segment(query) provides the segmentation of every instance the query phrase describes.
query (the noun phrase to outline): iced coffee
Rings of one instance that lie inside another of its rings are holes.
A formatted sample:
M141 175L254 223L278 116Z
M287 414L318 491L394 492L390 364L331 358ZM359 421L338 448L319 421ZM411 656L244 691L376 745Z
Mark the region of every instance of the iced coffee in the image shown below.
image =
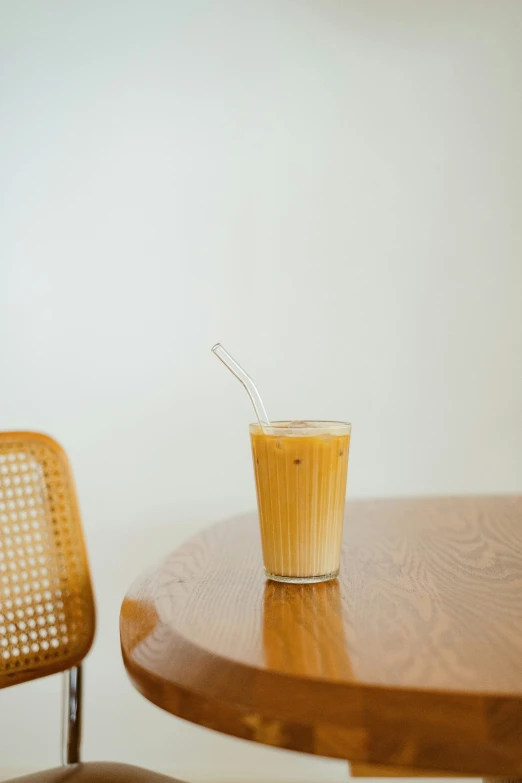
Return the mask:
M273 422L268 426L257 424L250 426L264 562L267 577L278 581L295 582L317 582L335 578L339 571L351 426L343 422L294 421L290 422Z

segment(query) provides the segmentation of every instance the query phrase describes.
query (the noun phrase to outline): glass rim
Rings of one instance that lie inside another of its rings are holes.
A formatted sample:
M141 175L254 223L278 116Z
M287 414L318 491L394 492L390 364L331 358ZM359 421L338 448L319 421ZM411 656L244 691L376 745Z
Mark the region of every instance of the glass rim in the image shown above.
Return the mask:
M272 421L269 426L263 425L258 422L249 424L249 429L251 433L255 433L260 432L271 435L283 436L289 434L296 436L308 436L319 435L327 433L330 434L338 432L346 435L351 433L351 423L346 421L324 420L317 420L311 419L302 421L282 420Z

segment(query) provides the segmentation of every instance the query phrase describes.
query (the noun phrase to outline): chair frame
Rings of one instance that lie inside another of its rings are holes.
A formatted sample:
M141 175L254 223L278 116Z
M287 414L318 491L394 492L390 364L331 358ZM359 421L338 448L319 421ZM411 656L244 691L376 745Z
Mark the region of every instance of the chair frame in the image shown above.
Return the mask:
M62 729L62 764L65 766L79 763L81 759L82 717L83 672L81 663L64 672L63 677Z

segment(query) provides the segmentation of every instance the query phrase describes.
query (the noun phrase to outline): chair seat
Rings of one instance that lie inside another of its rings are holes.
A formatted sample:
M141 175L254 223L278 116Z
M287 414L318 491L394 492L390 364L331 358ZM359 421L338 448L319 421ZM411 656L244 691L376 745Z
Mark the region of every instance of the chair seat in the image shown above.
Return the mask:
M120 763L102 762L89 762L55 768L13 779L5 783L182 783L182 781L151 771L142 768Z

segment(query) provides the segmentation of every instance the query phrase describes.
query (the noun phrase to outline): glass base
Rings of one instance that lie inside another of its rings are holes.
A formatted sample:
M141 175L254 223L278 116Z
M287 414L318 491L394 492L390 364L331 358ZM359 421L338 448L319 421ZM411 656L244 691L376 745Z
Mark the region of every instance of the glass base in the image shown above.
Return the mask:
M339 569L333 572L324 575L304 576L283 576L270 573L265 569L266 577L271 580L284 583L299 584L311 584L329 581L337 578L339 574Z

